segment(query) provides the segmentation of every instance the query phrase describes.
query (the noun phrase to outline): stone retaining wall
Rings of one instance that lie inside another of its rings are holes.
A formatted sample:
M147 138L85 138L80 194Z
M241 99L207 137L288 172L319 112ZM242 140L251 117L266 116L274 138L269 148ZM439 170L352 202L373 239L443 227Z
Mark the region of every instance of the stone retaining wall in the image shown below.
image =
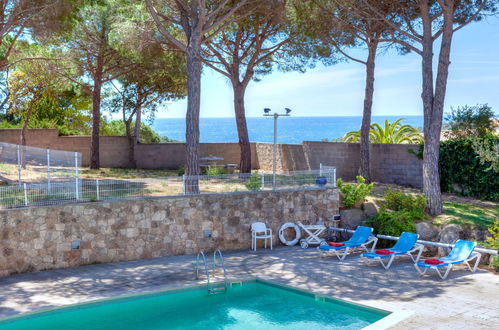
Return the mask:
M310 223L328 219L338 212L339 198L337 189L311 189L295 191L263 192L240 193L186 197L160 198L79 204L0 211L0 277L15 273L69 267L87 264L130 260L173 255L195 253L201 250L209 251L218 248L225 250L250 249L250 223L257 221L263 221L274 230L274 244L278 244L277 232L280 225L287 221ZM80 242L80 249L73 251L70 245L75 242ZM205 230L211 231L212 238L205 238Z

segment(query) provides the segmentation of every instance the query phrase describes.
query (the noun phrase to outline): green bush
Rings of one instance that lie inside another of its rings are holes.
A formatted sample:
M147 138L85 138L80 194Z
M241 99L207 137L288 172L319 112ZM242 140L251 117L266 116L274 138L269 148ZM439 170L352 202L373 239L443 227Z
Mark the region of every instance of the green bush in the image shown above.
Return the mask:
M367 224L373 227L375 234L380 234L398 237L404 232L416 232L416 228L415 223L413 217L409 212L401 211L397 211L381 210L376 216L368 220ZM376 245L380 247L385 247L389 245L388 241L382 240Z
M486 243L487 247L494 249L499 250L499 219L496 219L494 223L489 229L491 236L487 238L487 239ZM491 266L495 268L495 269L499 269L499 256L492 256Z
M440 177L442 191L446 192L457 193L461 195L477 197L481 199L494 200L499 200L499 172L490 169L493 163L482 160L475 151L473 145L473 139L468 138L466 139L442 141L440 148L440 157L439 161ZM483 138L482 143L499 144L499 137L489 134Z
M257 173L255 173L251 175L245 185L247 189L253 191L257 191L261 189L261 180Z
M227 169L223 167L219 166L208 166L205 170L204 169L205 175L223 175L228 173Z
M385 192L384 199L385 199L382 203L382 207L394 211L401 211L407 213L411 216L413 220L424 219L426 218L424 211L426 207L426 203L427 199L424 195L420 194L413 195L395 191L390 189Z
M365 197L369 194L373 187L373 183L365 184L365 180L361 175L356 177L358 184L343 184L343 180L341 178L336 181L337 185L340 190L341 194L343 198L343 204L347 207L351 207L359 203L364 201Z
M177 175L179 176L183 176L185 173L185 165L184 167L183 165L179 167L176 171Z

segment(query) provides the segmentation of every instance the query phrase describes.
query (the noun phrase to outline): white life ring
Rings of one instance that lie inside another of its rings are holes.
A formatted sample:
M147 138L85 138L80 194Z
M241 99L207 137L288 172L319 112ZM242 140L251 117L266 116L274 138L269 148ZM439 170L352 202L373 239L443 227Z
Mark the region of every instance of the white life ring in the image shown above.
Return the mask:
M288 246L292 246L296 245L299 241L301 237L301 230L300 228L297 224L290 222L286 223L284 223L279 229L279 238L282 243ZM284 231L289 228L293 228L295 232L295 238L291 240L287 240L284 235Z

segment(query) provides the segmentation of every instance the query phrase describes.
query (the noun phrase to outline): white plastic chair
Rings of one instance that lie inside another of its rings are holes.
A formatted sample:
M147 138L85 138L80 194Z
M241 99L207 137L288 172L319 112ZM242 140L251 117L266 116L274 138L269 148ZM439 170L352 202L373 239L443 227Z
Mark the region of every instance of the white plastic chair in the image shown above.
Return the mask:
M272 251L272 229L266 227L266 224L262 222L256 222L251 224L251 230L252 242L251 246L252 250L256 251L256 240L259 239L264 239L264 247L267 248L267 239L270 239L270 248Z

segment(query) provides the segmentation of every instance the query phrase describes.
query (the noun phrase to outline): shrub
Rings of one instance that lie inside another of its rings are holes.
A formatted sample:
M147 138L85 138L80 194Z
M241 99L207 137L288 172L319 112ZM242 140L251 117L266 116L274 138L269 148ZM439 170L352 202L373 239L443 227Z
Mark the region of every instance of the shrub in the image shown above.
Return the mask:
M491 236L487 238L486 243L487 246L493 249L499 250L499 219L496 219L494 223L489 229ZM499 256L492 256L493 259L490 265L496 269L499 269Z
M247 189L253 191L257 191L261 189L261 182L260 178L257 173L255 173L251 175L245 185Z
M480 104L482 105L468 106L469 105L461 106L456 109L451 108L451 112L446 114L445 121L444 134L447 138L454 139L459 139L485 136L486 134L495 130L494 124L492 120L494 117L494 112L491 107L486 104Z
M183 176L185 173L185 166L181 165L183 166L180 166L177 170L177 172L176 170L178 176Z
M403 232L416 232L416 228L413 216L409 212L401 211L397 211L381 210L374 218L369 219L367 223L373 227L376 234L380 234L398 237ZM382 239L377 245L381 247L386 247L389 243Z
M343 204L347 207L351 207L359 203L364 201L365 197L369 194L373 187L374 183L365 184L365 180L361 175L356 177L358 184L343 184L343 180L341 178L337 180L337 185L340 190L341 194L343 198Z
M499 142L499 136L491 134L487 134L481 138L477 137L443 141L441 142L440 147L439 167L441 188L443 192L447 192L489 200L495 200L499 199L499 173L497 169L499 165L497 158ZM421 160L423 157L424 146L422 143L417 151L410 149L409 153L413 154Z
M219 166L208 166L205 170L205 174L208 175L221 175L226 174L228 173L226 168Z
M381 207L389 209L393 211L401 211L407 213L411 216L413 220L422 219L426 218L424 211L426 207L426 203L427 199L424 195L420 194L413 195L395 191L390 189L385 192L384 201Z
M492 162L482 159L476 152L473 145L475 140L470 138L458 140L449 140L441 143L439 164L441 185L442 191L456 193L467 196L473 196L481 199L494 200L499 199L499 172L490 169L493 165ZM482 139L482 144L488 144L493 145L499 143L499 137L489 134Z

